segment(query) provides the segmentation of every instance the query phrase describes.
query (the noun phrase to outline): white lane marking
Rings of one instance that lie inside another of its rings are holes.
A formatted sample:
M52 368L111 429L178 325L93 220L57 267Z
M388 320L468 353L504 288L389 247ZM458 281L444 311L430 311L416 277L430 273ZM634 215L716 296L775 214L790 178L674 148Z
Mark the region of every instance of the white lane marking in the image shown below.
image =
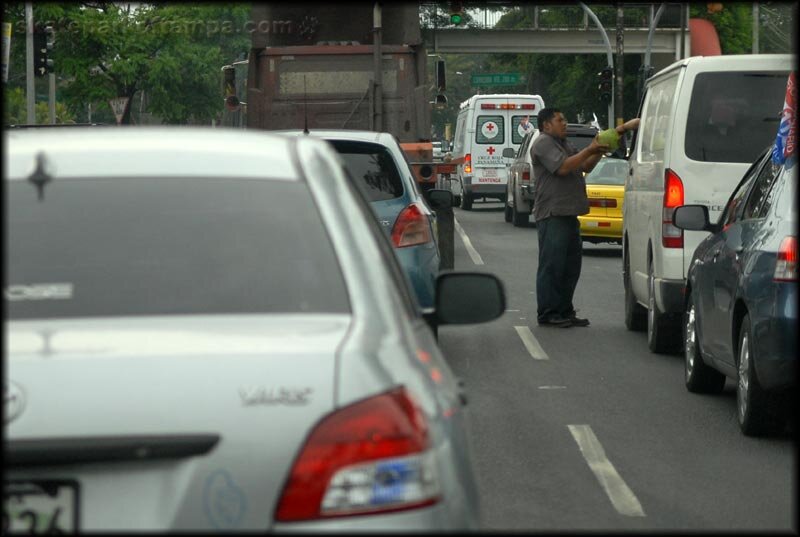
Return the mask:
M483 265L484 263L481 257L472 245L471 241L463 229L454 217L454 224L455 228L461 237L468 252L474 264L479 265Z
M614 507L620 515L642 517L646 516L639 501L618 473L606 456L602 446L588 425L568 425L569 430L576 441L585 460L610 499Z
M549 360L548 356L542 348L531 331L527 326L514 326L515 329L529 353L534 359L541 360Z
M548 386L539 386L538 389L543 390L567 389L566 388L566 386L552 385Z
M508 312L518 312L521 310L515 309L508 309L504 311Z

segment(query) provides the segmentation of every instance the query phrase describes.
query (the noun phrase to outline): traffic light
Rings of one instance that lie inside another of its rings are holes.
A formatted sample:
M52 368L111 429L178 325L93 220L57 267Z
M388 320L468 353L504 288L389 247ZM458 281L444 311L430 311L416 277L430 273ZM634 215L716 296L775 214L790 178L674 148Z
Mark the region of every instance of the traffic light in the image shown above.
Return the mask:
M34 76L41 77L53 72L53 61L49 56L52 52L54 45L54 29L50 26L45 27L37 24L34 29L33 39L34 51Z
M462 1L450 1L450 20L451 24L456 25L462 25L465 21L465 11L464 6Z
M600 96L603 101L610 102L612 97L612 88L613 70L610 66L605 68L600 72L598 73L599 81L598 89L600 93Z

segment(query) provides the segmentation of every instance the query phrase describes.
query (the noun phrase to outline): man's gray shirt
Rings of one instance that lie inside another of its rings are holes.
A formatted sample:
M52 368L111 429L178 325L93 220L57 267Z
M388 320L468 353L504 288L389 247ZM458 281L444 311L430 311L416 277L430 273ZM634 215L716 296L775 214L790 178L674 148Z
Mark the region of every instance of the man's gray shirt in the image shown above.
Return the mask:
M532 144L530 151L533 168L534 194L534 203L533 214L536 221L542 220L551 216L575 216L587 214L589 210L589 204L586 192L585 181L579 168L564 176L560 176L555 173L567 158L579 152L567 141L542 132Z

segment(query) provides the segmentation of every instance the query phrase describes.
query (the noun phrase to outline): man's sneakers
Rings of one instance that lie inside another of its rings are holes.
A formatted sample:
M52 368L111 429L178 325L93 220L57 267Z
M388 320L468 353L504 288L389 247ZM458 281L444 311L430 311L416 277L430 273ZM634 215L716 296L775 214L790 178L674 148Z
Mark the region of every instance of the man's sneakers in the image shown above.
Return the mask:
M540 326L547 326L567 328L573 326L582 327L586 327L590 325L590 321L585 318L580 318L576 316L574 312L571 316L567 317L556 315L537 320Z

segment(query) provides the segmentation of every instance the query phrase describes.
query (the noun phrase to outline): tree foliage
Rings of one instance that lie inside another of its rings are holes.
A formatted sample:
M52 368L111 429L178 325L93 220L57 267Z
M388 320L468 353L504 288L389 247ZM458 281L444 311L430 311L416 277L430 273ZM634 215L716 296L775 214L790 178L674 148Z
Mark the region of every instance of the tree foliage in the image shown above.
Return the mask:
M82 115L90 102L108 109L108 99L133 96L142 91L146 94L149 110L167 123L207 123L221 111L220 68L249 50L250 34L245 30L250 11L248 4L139 4L135 5L107 2L82 3L34 4L34 20L52 24L56 30L56 43L53 55L56 73L61 79L59 95L74 113ZM24 11L22 3L5 7L6 20L14 24L12 70L22 74L9 79L9 86L24 83ZM129 123L131 119L130 106L122 122Z

